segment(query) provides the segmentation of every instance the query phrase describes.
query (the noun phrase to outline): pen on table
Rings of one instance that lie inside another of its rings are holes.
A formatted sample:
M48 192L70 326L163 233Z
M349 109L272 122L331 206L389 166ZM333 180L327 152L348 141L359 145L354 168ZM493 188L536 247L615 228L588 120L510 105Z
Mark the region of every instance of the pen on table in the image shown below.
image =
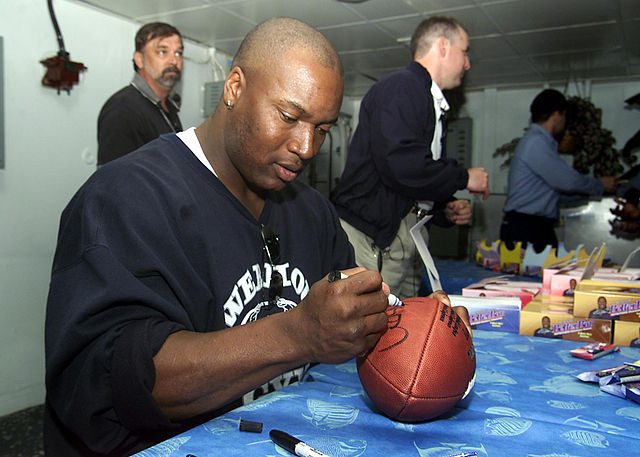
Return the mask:
M327 455L313 448L299 439L296 438L280 430L272 429L269 433L270 438L275 444L300 457L328 457Z
M329 273L328 278L328 282L333 282L339 279L345 279L349 276L340 271L334 270ZM394 306L403 306L403 302L396 296L392 292L388 296L388 301L389 305Z

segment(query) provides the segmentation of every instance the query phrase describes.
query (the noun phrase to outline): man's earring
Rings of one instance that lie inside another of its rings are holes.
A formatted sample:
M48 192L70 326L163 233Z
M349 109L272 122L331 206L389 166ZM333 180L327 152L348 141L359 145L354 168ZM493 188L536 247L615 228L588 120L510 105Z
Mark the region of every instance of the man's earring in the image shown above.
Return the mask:
M226 100L225 103L227 110L232 110L233 106L233 102L232 104L231 100Z

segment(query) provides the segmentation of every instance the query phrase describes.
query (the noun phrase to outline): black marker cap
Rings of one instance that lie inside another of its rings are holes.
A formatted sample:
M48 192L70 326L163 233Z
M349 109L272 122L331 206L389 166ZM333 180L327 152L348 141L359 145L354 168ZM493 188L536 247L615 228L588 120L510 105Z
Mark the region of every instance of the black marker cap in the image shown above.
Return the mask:
M261 433L262 431L263 425L261 422L257 422L246 420L240 419L239 430L241 431L257 433Z

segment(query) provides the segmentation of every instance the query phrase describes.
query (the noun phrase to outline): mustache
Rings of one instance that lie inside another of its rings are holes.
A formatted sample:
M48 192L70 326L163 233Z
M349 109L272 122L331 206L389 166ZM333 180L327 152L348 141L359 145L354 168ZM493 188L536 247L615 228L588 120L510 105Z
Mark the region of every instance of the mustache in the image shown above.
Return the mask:
M181 70L176 66L172 66L165 68L162 72L162 76L164 76L168 73L171 72L176 73L177 76L180 76L181 72Z

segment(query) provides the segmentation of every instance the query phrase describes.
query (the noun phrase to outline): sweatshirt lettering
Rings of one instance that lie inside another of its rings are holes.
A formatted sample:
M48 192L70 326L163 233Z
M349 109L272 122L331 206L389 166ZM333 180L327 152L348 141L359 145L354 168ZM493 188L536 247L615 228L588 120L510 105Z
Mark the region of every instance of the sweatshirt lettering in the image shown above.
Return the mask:
M264 265L254 264L241 275L236 282L223 307L225 316L225 324L229 327L234 326L248 304L263 290L268 290L272 274L272 268L270 264L266 263ZM310 287L308 282L301 270L297 268L290 269L289 262L275 266L275 268L282 276L283 280L283 290L287 288L292 288L298 298L297 303L301 300L308 294Z

